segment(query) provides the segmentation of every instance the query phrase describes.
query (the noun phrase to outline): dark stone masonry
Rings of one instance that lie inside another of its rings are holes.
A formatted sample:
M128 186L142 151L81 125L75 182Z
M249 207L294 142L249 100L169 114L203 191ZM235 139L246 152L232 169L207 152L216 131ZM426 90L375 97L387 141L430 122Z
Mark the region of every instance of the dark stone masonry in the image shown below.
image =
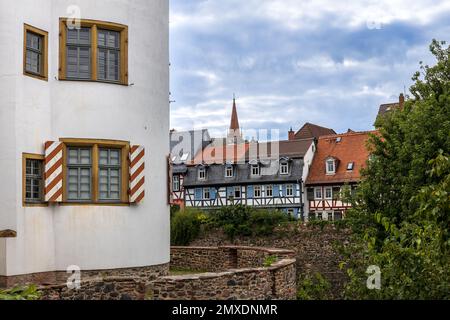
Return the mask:
M153 299L170 300L176 299L187 300L265 300L273 299L288 300L296 299L296 277L294 252L289 250L232 246L223 247L172 247L171 254L172 259L171 267L207 271L207 273L179 276L162 277L152 283ZM267 257L273 257L277 261L268 266L264 266Z
M341 258L334 245L348 243L351 234L346 230L340 230L332 226L327 226L323 229L317 226L297 225L293 224L275 230L274 235L267 237L238 237L231 241L220 231L209 232L193 242L191 247L172 247L170 268L199 273L177 276L169 276L169 264L139 268L134 268L94 271L82 271L81 290L69 290L66 285L68 274L64 272L52 272L10 277L0 277L0 287L12 287L18 284L34 283L39 285L43 299L84 300L112 300L175 299L188 300L211 299L229 300L238 299L296 299L298 279L305 275L320 272L332 285L332 298L339 299L343 284L347 279L345 273L338 268ZM270 266L266 264L269 260L273 262ZM282 249L268 249L273 247Z
M300 224L290 224L290 225L277 228L272 236L250 237L237 237L232 241L228 239L220 230L206 233L200 238L191 243L192 246L206 246L231 245L281 248L295 251L297 278L308 274L312 275L317 272L323 275L330 283L332 287L331 292L333 299L340 299L345 282L348 280L346 273L339 268L339 264L342 260L342 258L336 249L336 245L348 244L350 240L350 231L346 229L340 229L332 225L325 226L323 229L319 226Z

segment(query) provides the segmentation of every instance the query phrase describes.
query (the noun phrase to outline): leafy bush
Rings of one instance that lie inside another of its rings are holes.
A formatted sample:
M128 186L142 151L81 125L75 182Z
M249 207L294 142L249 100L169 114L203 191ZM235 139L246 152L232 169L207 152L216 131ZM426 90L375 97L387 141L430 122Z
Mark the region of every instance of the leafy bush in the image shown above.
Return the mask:
M208 219L201 211L195 209L187 208L173 214L171 221L171 244L177 246L187 246L195 239L199 236L202 224Z
M420 69L413 77L414 84L410 89L412 96L406 101L403 109L396 110L381 119L378 124L379 134L370 136L369 145L372 156L363 172L363 179L353 200L353 209L348 212L348 220L352 228L354 238L352 247L348 248L346 258L343 264L350 278L345 291L346 297L350 299L450 299L450 104L450 47L434 39L429 49L438 61L435 66L421 65ZM369 290L366 285L368 277L366 270L371 265L379 266L381 273L381 289Z
M288 216L279 211L272 210L256 209L251 207L239 205L240 206L234 206L224 207L216 211L210 215L210 225L217 228L222 228L225 234L231 239L237 236L266 236L272 234L275 227L281 223L288 221Z
M4 290L0 290L0 300L37 300L39 299L41 295L39 291L37 289L35 285L32 285L28 286L19 286L12 289Z
M297 295L297 300L325 300L330 298L329 294L331 287L331 285L320 273L316 272L313 276L309 275L310 274L305 275L299 279L298 283L299 283Z

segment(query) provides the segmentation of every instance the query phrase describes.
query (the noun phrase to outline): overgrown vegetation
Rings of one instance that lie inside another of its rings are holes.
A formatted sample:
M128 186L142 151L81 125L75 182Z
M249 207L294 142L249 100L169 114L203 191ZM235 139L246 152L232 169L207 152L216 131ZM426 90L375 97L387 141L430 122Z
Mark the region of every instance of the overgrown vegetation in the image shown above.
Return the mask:
M199 236L202 229L221 228L230 240L237 236L266 236L272 234L275 227L288 221L289 217L280 211L274 210L257 209L246 206L230 206L228 207L223 207L217 210L206 213L195 209L187 208L172 214L171 227L171 231L172 245L187 245Z
M342 265L350 277L345 293L347 298L360 299L450 299L450 83L450 47L445 48L445 43L433 40L430 49L438 63L433 67L421 65L420 71L413 76L414 85L410 89L412 96L405 104L403 110L398 110L378 121L379 134L370 136L370 146L372 157L363 173L363 180L358 189L356 196L352 199L353 209L349 211L347 216L354 235L353 245L346 249L347 258ZM366 285L367 277L366 270L371 265L379 266L381 273L381 289L369 290Z
M5 290L0 290L0 300L37 300L39 299L41 295L39 291L37 289L35 285L32 285L28 286L19 286L11 289Z
M265 258L264 263L264 267L269 267L273 265L274 263L278 261L278 260L277 256L272 256L274 255L270 256L269 256Z
M298 279L298 283L297 300L325 300L330 299L331 284L318 272L313 275L307 274L302 276Z
M175 246L185 246L189 245L192 241L198 237L200 233L202 224L205 222L206 216L200 211L195 209L187 208L186 209L173 213L171 220L171 244Z
M225 234L231 239L237 236L266 236L272 234L275 227L288 220L288 216L280 211L275 210L257 209L247 206L238 205L240 206L234 206L224 207L211 213L209 217L210 221L210 226L217 228L222 228Z

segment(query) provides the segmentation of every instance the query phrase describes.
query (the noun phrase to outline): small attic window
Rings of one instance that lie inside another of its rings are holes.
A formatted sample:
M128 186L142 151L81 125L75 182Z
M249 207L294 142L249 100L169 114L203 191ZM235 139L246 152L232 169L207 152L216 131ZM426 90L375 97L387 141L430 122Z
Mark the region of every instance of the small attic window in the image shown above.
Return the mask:
M173 156L172 158L172 162L175 162L177 158L177 156Z
M326 173L329 174L335 174L336 170L336 168L335 159L334 159L331 158L326 160Z
M184 162L185 161L188 159L189 155L189 153L184 153L181 157L181 159L180 160Z
M342 137L337 137L336 139L336 143L340 143L342 141Z
M348 163L347 167L347 171L353 171L354 167L354 162L349 162L351 163Z

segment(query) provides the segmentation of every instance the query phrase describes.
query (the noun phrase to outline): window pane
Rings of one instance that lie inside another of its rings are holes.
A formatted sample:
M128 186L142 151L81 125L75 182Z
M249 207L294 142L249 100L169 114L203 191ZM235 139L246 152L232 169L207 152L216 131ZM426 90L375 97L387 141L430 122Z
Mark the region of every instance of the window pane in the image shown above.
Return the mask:
M119 40L120 36L118 32L110 31L109 33L108 40L108 44L107 42L108 47L119 48Z
M108 58L108 80L118 80L119 76L118 77L119 71L119 53L116 51L109 51Z
M26 57L26 71L37 73L40 73L41 68L41 64L40 62L41 58L41 54L37 53L33 51L27 50Z
M88 48L79 48L79 67L78 65L79 71L79 77L82 78L90 78L90 49Z
M111 150L110 153L110 164L113 165L119 165L120 163L120 151L118 150Z
M106 40L107 34L106 36L106 31L102 30L99 30L98 33L98 45L101 46L106 46Z
M105 49L99 49L98 52L98 77L103 80L107 79L107 50Z

